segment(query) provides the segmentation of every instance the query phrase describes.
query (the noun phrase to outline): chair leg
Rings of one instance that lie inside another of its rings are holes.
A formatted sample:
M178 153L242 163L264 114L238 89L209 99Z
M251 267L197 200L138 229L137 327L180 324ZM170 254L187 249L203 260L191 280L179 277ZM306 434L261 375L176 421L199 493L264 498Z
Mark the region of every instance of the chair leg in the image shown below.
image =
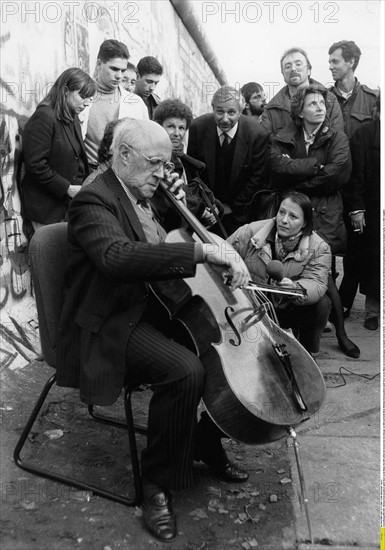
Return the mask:
M88 405L88 411L91 417L95 420L102 423L116 427L126 429L127 427L127 422L122 420L115 419L110 416L98 413L95 409L93 405ZM143 435L147 435L147 426L142 425L134 423L135 432ZM131 394L133 390L129 390L130 397L128 398L131 404Z
M88 405L88 411L91 417L95 420L99 422L103 423L120 428L126 428L126 422L122 420L117 420L111 417L106 415L100 414L95 410L94 405Z
M20 455L26 440L30 433L35 421L38 416L47 396L53 385L56 381L56 373L49 378L44 387L23 430L14 451L14 458L15 462L20 468L24 469L33 473L38 473L39 468L34 466L30 466L28 463L24 463L21 458Z
M87 483L73 477L65 476L37 466L30 462L23 461L21 457L21 452L49 392L56 380L56 374L54 374L46 383L39 397L14 450L14 458L15 462L20 468L36 475L90 492L105 498L128 506L133 506L139 503L141 492L140 484L139 486L140 480L139 465L136 447L136 440L133 446L130 439L130 449L136 451L131 455L133 466L133 472L135 488L135 494L133 498L128 498ZM131 412L131 420L132 418L132 410ZM133 434L135 440L135 432Z
M138 429L135 425L134 422L132 410L132 404L131 400L132 392L126 388L125 390L124 401L126 417L128 437L130 449L132 467L135 489L135 493L139 502L142 496L142 484L136 438L135 433ZM145 434L147 431L145 428Z
M134 422L132 410L132 394L134 390L125 388L124 401L126 421L118 420L114 419L110 416L104 415L97 412L92 404L88 406L88 411L92 418L96 421L117 427L127 429L129 444L130 448L131 460L136 497L139 502L141 500L142 492L142 486L137 444L135 434L138 433L143 435L147 435L147 427L142 425L136 424Z

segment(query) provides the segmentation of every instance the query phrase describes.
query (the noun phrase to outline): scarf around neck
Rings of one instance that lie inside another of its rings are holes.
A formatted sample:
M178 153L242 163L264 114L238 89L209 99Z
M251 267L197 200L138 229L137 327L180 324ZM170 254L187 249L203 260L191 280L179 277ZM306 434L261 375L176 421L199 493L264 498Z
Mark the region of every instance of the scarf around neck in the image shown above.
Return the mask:
M289 253L293 251L297 248L299 243L302 236L302 231L300 233L285 240L282 240L276 232L275 243L275 248L277 259L281 260L285 258Z

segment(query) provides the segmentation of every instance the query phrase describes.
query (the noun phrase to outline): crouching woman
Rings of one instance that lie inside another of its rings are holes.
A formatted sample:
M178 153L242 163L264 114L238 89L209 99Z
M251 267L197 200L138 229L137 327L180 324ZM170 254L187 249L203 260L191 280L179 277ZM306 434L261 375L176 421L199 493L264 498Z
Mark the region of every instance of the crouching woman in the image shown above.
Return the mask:
M306 290L307 297L272 294L278 319L282 328L291 328L306 350L313 355L318 354L320 347L320 339L329 315L331 303L326 293L331 266L331 253L329 245L313 230L312 206L309 198L302 193L290 191L283 197L276 218L253 222L238 229L228 240L244 260L254 281L264 283L271 283L266 268L272 260L279 260L283 267L283 279L274 284L292 288L302 288Z

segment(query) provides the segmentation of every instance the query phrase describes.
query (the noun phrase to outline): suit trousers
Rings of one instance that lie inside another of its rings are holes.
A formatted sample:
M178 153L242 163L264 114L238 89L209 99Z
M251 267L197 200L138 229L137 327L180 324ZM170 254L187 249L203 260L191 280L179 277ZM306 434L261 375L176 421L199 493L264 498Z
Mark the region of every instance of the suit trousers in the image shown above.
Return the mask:
M155 326L151 316L147 313L131 334L126 351L127 367L127 378L130 384L150 384L153 394L149 404L147 446L142 452L141 461L142 476L156 484L174 490L185 489L193 483L192 464L193 466L196 427L197 423L197 408L203 391L205 374L204 366L196 355L185 347L169 338Z

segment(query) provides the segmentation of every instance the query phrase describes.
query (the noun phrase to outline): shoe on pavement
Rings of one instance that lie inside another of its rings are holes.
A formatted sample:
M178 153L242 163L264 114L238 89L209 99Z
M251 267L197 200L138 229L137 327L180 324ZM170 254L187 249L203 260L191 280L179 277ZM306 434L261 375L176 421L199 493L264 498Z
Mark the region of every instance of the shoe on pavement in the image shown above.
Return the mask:
M162 542L172 542L176 537L177 532L176 519L171 503L171 496L168 490L161 487L150 482L143 481L143 494L142 507L144 523L150 533Z

